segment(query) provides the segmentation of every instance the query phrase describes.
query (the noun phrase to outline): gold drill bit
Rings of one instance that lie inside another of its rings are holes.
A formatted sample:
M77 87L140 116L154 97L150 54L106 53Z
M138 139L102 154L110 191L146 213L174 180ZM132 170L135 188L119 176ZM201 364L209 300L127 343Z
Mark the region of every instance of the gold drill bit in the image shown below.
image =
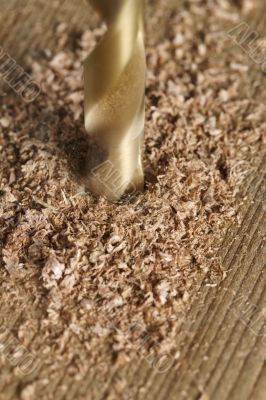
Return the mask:
M116 201L124 194L143 190L144 179L141 158L141 146L143 138L144 124L145 61L144 36L144 0L88 0L106 21L108 28L107 32L99 44L87 59L84 66L85 94L85 128L89 135L96 141L104 156L101 162L94 168L87 166L87 172L86 185L91 191L104 196L111 201Z

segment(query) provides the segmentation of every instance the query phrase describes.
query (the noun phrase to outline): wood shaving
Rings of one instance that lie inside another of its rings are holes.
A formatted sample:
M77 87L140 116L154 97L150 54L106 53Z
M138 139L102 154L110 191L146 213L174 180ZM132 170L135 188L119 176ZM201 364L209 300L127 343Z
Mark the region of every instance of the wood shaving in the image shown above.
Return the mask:
M265 109L254 98L239 96L244 82L248 82L250 67L248 58L241 52L227 53L228 37L220 34L223 21L231 14L232 24L240 22L240 16L236 9L226 1L218 0L214 4L203 2L187 1L187 6L170 15L166 34L158 41L148 36L147 45L146 128L143 152L146 174L146 190L129 203L109 204L104 198L96 198L82 189L82 171L89 146L83 125L83 94L82 62L105 32L104 26L84 31L69 31L67 24L58 26L53 32L57 37L57 48L46 49L37 60L26 60L33 79L40 83L43 92L32 104L25 104L8 89L0 121L1 164L0 215L1 262L4 268L6 297L15 281L32 295L41 312L38 319L41 348L51 372L67 364L62 357L71 364L71 375L81 380L87 373L87 360L95 361L104 344L108 344L110 362L127 363L136 352L136 341L130 327L135 322L144 334L149 331L157 352L176 350L174 338L200 278L209 273L208 284L215 284L220 277L220 264L216 254L229 226L237 222L238 192L261 154L265 140ZM23 388L22 399L34 398L35 386L31 384ZM157 25L162 12L159 8L150 18L150 24ZM43 387L48 378L41 371L36 379ZM76 363L69 362L75 354L77 358Z

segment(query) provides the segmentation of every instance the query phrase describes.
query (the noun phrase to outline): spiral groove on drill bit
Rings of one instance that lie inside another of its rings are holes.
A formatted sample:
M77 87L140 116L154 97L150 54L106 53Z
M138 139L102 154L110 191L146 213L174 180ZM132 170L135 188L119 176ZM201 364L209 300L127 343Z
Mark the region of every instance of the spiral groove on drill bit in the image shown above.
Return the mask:
M144 36L144 0L88 0L106 21L108 29L102 40L85 62L84 74L85 86L85 127L90 136L94 138L105 156L104 161L92 169L88 167L86 185L90 190L107 198L112 201L118 200L125 193L143 190L143 183L144 179L141 158L141 146L143 138L144 124L145 61Z

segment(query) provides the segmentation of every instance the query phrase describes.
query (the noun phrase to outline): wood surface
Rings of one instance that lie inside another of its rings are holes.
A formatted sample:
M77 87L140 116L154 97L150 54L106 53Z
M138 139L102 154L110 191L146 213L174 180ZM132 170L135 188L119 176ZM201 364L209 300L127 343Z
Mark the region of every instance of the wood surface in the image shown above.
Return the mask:
M208 286L208 280L203 280L195 291L195 297L184 322L176 339L176 348L180 354L172 368L165 374L159 374L142 359L137 356L126 368L111 367L103 382L97 382L97 370L95 366L91 368L85 381L79 382L72 381L65 396L61 392L60 386L63 382L68 364L62 364L62 370L55 372L54 380L48 385L45 393L39 394L38 398L70 399L79 398L90 399L89 393L98 393L97 399L107 399L110 387L114 387L119 382L126 381L124 391L126 398L154 400L174 399L261 400L266 398L266 293L265 289L266 281L265 265L266 259L266 158L261 156L255 163L253 172L248 178L239 197L239 204L245 197L245 202L241 206L239 225L230 228L219 251L221 257L225 279L214 286ZM59 21L76 26L84 26L94 23L95 14L84 15L84 2L58 1L49 2L42 0L24 2L20 0L7 2L0 0L2 10L8 7L18 11L7 14L4 25L1 21L0 44L18 61L22 61L29 52L37 57L43 46L53 46L52 26ZM25 290L14 283L14 292L9 297L16 299L16 303L5 304L0 300L1 315L11 331L14 330L25 312L37 318L42 311L35 308L32 297ZM12 366L1 363L0 388L0 399L4 400L21 398L21 391L26 382L34 381L34 376L14 379ZM243 91L248 90L252 96L265 101L265 77L259 68L254 68L249 81L243 84ZM260 11L250 21L260 33L265 33L266 4L262 4ZM5 277L0 269L1 293L5 290ZM42 346L37 336L32 338L37 349ZM23 12L22 2L28 5ZM10 376L9 380L2 380L3 376ZM174 2L172 7L178 6Z

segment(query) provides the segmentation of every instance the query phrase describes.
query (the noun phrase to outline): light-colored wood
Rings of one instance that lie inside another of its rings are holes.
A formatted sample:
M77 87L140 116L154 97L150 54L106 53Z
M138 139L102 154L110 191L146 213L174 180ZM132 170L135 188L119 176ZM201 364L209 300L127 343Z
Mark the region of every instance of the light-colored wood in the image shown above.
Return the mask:
M176 339L176 350L180 351L180 356L167 374L157 374L145 361L137 357L125 368L113 367L110 359L106 358L106 349L102 348L102 358L97 366L90 366L88 361L86 382L75 382L67 372L72 361L62 358L62 370L54 372L53 379L42 393L37 392L40 399L97 399L107 399L111 388L120 380L126 380L123 398L155 400L173 399L205 400L209 399L256 400L265 399L266 389L266 369L265 365L266 343L265 318L265 296L266 276L265 272L266 250L265 242L266 228L266 159L262 158L243 188L242 195L248 197L242 208L240 225L231 227L219 251L223 261L223 268L227 273L226 279L214 287L207 286L204 280L199 284L200 288L195 291L195 298ZM54 43L52 28L55 20L75 25L85 26L93 23L96 16L84 15L82 1L77 5L67 0L48 2L41 0L28 2L30 6L23 16L19 11L6 18L3 30L1 22L1 41L12 56L21 61L29 54L33 55L44 48L52 47ZM5 282L8 277L0 270L1 289L0 294L0 310L5 323L12 332L24 315L31 313L37 319L46 312L36 308L32 298L25 288L18 286L14 283L14 293L9 297L18 299L16 304L8 304L1 302L1 295L5 289ZM11 366L0 361L1 368L0 383L0 400L19 399L21 390L27 382L34 382L35 376L20 377L14 378L14 372ZM265 97L265 79L259 69L255 67L249 81L243 85L243 90L249 90L251 95L262 101ZM32 347L42 360L41 375L45 377L46 369L50 374L51 366L46 365L42 336L38 334L32 337ZM257 307L250 321L245 317L241 318L241 310L245 309L247 302ZM259 29L265 29L265 15L262 11L254 24ZM84 350L77 338L72 338L68 344ZM15 0L14 9L21 9L22 0ZM111 368L107 373L101 373L104 362ZM62 391L62 383L68 386L67 392ZM262 84L255 85L256 80ZM41 18L37 17L41 10ZM20 36L19 47L17 40Z

